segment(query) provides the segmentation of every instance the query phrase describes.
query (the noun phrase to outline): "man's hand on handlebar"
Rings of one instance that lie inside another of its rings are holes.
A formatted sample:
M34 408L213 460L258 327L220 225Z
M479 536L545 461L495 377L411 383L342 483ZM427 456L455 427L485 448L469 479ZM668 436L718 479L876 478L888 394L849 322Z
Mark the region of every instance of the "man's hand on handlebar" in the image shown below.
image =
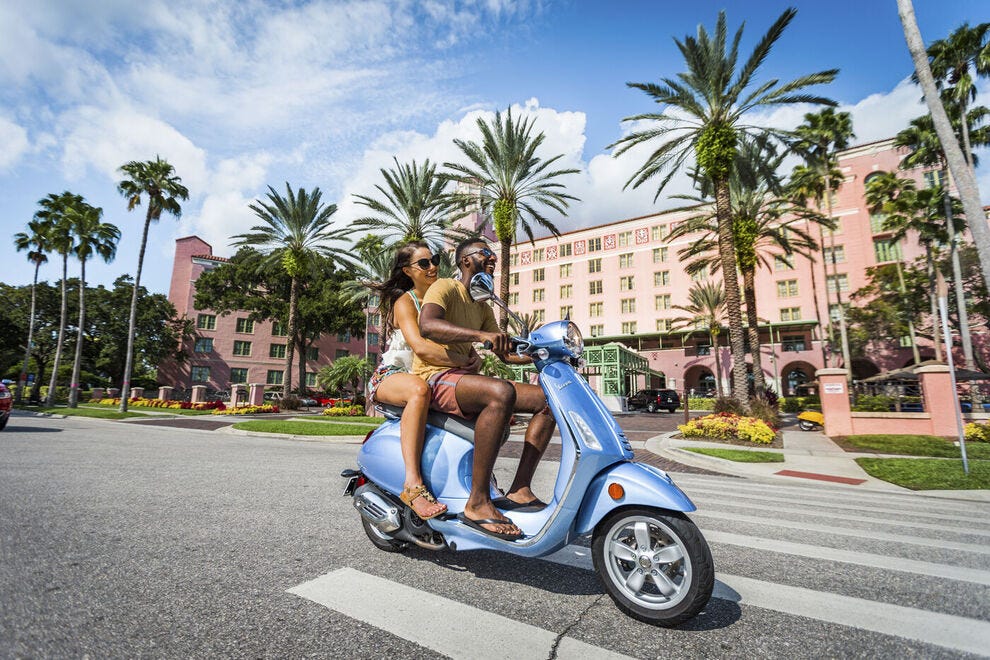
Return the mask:
M511 342L511 338L508 334L502 333L483 333L483 337L482 341L485 347L497 354L503 356L509 354L512 349Z

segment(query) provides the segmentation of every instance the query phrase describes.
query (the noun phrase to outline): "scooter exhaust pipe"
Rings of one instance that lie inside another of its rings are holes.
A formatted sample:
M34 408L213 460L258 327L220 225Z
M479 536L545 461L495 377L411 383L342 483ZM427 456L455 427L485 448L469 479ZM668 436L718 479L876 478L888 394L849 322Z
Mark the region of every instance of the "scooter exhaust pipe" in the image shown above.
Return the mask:
M384 533L391 534L402 527L401 514L399 508L388 500L369 485L364 485L353 495L353 504L363 518Z

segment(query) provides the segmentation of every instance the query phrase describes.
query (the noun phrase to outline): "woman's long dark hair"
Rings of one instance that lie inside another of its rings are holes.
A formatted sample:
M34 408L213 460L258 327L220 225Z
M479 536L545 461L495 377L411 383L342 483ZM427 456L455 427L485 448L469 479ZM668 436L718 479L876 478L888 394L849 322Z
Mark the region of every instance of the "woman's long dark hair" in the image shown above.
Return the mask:
M380 345L385 347L394 330L394 303L407 291L415 287L412 280L402 269L410 264L412 256L417 249L424 248L430 249L429 245L422 241L410 241L397 247L388 279L380 283L367 283L368 288L378 293L380 297L378 311L380 315L382 333Z

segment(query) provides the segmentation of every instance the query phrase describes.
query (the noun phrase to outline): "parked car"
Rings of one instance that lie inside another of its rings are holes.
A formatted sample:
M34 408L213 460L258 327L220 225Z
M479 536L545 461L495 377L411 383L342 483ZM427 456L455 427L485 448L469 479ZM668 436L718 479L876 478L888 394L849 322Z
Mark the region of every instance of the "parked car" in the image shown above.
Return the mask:
M299 401L301 406L309 407L318 406L319 402L315 399L311 397L305 396L307 397L301 397Z
M8 421L12 406L12 394L6 385L0 384L0 430L4 429Z
M627 407L631 409L644 408L651 413L663 410L673 413L681 404L678 393L672 389L645 389L637 392L627 398Z
M319 405L326 407L343 406L352 405L353 401L353 397L341 397L321 396L317 396L317 401Z

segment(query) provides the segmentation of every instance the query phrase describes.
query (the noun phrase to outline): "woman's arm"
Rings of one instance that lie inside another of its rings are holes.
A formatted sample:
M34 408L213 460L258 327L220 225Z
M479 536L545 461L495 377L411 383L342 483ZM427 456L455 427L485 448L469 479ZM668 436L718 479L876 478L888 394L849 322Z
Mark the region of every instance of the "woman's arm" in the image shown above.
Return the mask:
M417 311L410 297L404 295L397 300L394 306L393 311L395 326L401 330L403 336L412 349L422 360L435 365L453 367L465 367L464 361L451 356L445 347L423 337L420 331Z

